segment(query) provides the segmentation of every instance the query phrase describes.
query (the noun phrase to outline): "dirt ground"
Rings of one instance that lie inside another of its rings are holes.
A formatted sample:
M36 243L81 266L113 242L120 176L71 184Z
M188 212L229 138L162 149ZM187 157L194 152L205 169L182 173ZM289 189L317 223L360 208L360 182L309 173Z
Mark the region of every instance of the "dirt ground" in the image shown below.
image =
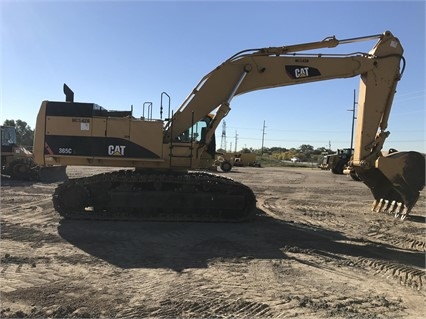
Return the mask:
M426 313L425 292L425 227L425 189L410 217L405 222L388 215L370 212L372 196L366 186L347 177L312 168L235 168L227 175L252 187L257 197L258 212L254 221L242 223L209 223L64 221L55 213L50 198L57 184L20 183L1 178L1 275L0 280L1 302L0 317L68 317L91 318L96 317L227 318L421 318ZM101 169L68 167L70 177L83 176L103 171Z

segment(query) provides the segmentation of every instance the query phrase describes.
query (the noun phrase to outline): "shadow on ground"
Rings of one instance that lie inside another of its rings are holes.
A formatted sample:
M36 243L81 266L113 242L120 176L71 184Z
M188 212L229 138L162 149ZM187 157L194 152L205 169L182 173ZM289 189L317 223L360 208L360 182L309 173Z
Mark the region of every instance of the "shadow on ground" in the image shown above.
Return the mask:
M372 258L382 260L390 260L407 266L424 267L424 254L420 252L402 251L390 245L384 245L361 239L349 238L337 231L332 231L294 223L289 223L274 219L259 210L255 219L251 222L237 223L143 222L86 221L76 220L62 220L58 228L59 235L71 244L91 255L121 268L166 268L180 271L190 268L206 268L211 260L242 259L288 259L287 252L322 255L339 260L355 257Z

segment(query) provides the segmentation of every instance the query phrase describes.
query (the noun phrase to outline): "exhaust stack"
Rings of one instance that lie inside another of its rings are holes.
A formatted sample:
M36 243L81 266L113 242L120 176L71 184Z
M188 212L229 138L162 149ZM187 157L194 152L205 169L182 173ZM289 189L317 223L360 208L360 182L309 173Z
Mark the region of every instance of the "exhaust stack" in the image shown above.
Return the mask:
M63 87L63 91L66 97L66 102L72 102L70 103L74 102L74 92L64 83Z

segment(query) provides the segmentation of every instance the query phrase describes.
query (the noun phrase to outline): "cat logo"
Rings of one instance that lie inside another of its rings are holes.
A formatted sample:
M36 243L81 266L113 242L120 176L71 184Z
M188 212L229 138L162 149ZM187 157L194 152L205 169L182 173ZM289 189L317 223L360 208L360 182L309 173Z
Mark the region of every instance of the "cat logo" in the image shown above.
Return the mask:
M301 68L297 68L294 70L294 74L296 78L307 77L309 76L309 67L305 67Z
M306 66L296 65L286 65L285 67L286 71L290 78L294 79L298 79L312 77L321 75L320 71L318 69Z
M126 146L120 145L109 145L108 148L108 155L115 156L123 156L126 154L124 154Z

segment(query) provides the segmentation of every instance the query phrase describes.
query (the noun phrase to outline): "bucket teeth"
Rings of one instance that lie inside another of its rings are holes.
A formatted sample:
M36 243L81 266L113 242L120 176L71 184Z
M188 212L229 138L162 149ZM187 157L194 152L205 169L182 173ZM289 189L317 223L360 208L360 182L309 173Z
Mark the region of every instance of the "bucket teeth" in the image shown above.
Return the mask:
M388 155L378 157L375 163L375 167L366 169L358 168L357 173L360 178L370 189L375 199L371 210L378 213L382 212L395 215L396 218L406 219L415 205L420 195L420 191L425 187L425 156L417 152L395 152Z
M385 204L385 201L382 197L379 201L375 200L373 204L373 209L371 210L377 213L380 213Z
M373 203L371 211L374 212L376 212L376 207L378 206L379 202L378 200L374 200Z
M372 209L373 212L380 213L393 214L395 218L399 218L404 221L409 214L411 210L401 202L398 202L394 200L392 201L381 198L380 200L376 200L373 202Z
M383 212L389 214L392 208L392 205L394 201L391 202L390 200L385 200L385 204L384 207Z
M409 214L411 210L409 209L407 208L409 207L403 207L401 210L400 218L401 220L405 220L406 218Z
M391 201L388 200L388 202L387 200L388 204L385 210L385 213L390 214L392 214L393 211L395 206L396 202L395 200Z

